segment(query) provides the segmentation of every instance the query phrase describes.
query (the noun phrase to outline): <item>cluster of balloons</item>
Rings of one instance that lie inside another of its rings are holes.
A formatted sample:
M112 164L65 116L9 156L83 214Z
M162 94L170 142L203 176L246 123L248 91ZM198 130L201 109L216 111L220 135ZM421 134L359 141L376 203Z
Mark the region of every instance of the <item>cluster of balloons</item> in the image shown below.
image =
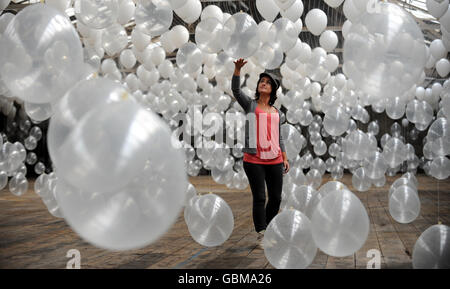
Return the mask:
M0 134L0 189L4 188L8 185L9 191L15 195L20 196L27 192L28 186L28 181L26 177L28 171L27 166L32 167L35 173L39 175L45 172L46 168L43 162L39 160L35 150L39 142L42 138L42 132L41 128L30 121L26 115L22 107L17 115L17 119L13 116L7 116L7 124L6 128L12 139L17 139L14 143L10 141L5 133ZM14 111L17 108L13 106Z
M318 190L310 186L293 184L291 191L288 191L284 197L285 203L282 211L271 221L266 230L263 241L265 254L270 263L277 268L285 268L296 269L309 267L314 258L318 248L330 256L342 257L350 255L357 251L366 241L369 231L369 218L365 208L357 196L352 193L345 185L337 181L332 181L325 184Z

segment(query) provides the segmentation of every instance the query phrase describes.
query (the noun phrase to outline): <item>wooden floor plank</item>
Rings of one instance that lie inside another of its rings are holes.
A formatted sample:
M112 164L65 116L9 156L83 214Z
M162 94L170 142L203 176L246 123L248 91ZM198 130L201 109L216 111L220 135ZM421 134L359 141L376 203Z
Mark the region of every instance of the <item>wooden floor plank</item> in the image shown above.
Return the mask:
M169 231L154 243L140 249L121 252L113 252L94 247L79 237L67 224L63 219L58 219L49 214L39 197L32 190L34 183L30 182L29 191L21 197L14 196L5 188L0 193L0 268L65 268L68 259L65 255L70 248L80 250L82 268L257 268L274 268L265 257L263 250L258 249L251 214L252 199L249 187L244 190L234 190L213 181L210 176L189 177L199 194L212 192L222 197L231 207L235 222L235 227L229 239L220 246L214 247L205 247L195 242L189 234L182 211ZM421 211L416 220L409 224L399 224L390 216L387 197L390 185L401 176L387 177L386 186L379 188L372 187L368 192L356 192L352 186L351 175L345 175L341 181L358 196L367 210L370 221L370 228L368 238L361 248L353 255L341 258L329 256L318 249L316 256L308 269L339 268L366 268L369 260L366 253L373 248L381 252L381 268L411 268L411 253L418 236L430 226L436 224L439 218L443 224L450 225L450 180L439 181L423 175L416 176L419 182L419 195L421 202ZM332 179L328 174L323 177L323 183Z

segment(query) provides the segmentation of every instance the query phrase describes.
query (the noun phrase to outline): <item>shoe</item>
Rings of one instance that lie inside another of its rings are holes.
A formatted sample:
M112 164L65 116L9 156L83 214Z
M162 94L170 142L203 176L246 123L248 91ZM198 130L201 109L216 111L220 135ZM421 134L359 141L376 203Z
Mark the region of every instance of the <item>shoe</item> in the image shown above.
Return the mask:
M258 232L257 243L258 243L257 248L262 250L264 249L263 242L265 230L263 230Z

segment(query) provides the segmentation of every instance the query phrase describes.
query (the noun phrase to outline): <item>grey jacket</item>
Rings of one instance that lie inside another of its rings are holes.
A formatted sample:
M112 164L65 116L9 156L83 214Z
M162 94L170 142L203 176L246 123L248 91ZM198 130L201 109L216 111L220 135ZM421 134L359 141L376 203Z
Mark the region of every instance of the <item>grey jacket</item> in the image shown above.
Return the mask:
M247 115L247 119L245 123L245 145L242 151L246 153L253 154L257 154L256 143L256 121L255 110L257 106L257 101L251 98L241 91L240 86L240 76L233 75L232 80L232 91L234 96ZM275 107L278 112L280 121L279 124L279 143L281 151L286 152L285 147L281 132L281 115L279 110ZM251 131L251 134L248 132Z

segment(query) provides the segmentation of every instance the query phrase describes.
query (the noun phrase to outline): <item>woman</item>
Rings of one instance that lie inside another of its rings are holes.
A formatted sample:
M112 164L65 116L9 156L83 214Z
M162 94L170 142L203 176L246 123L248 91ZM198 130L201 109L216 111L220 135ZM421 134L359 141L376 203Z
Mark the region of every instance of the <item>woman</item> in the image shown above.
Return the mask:
M246 124L246 130L243 165L244 169L249 181L253 197L253 220L256 232L258 232L258 239L260 248L262 248L262 240L266 227L279 211L283 181L283 174L289 171L289 164L286 153L284 143L280 131L280 111L273 106L276 99L276 92L279 86L279 81L271 74L265 72L261 74L256 88L255 99L252 99L243 93L240 88L240 70L247 62L242 58L235 61L235 70L232 79L232 90L235 98L244 110L246 114L252 114L250 120L255 119L253 122L253 127L249 130L249 121ZM265 184L267 184L268 194L268 202L265 208L266 197L265 190ZM256 147L254 142L249 142L249 138L256 139Z

